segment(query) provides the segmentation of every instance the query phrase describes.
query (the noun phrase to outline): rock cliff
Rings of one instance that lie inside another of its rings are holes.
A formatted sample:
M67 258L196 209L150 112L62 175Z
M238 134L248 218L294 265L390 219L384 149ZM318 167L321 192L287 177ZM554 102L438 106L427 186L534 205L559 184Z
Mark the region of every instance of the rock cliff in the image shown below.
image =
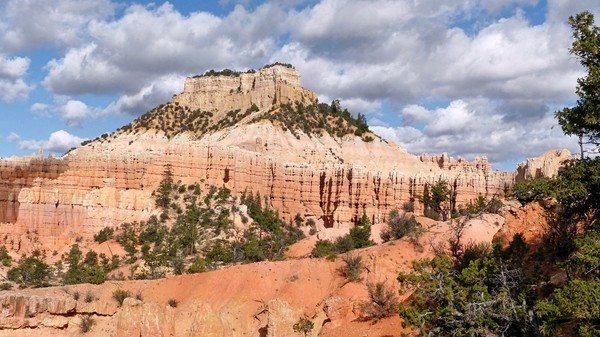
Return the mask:
M189 111L213 111L211 119L203 123L217 123L227 110L245 110L256 104L240 122L198 134L185 128L179 129L163 110L153 117L165 126L161 130L146 123L144 128L128 127L84 145L59 158L30 157L0 159L0 242L17 251L36 248L58 249L80 237L88 238L105 226L116 226L125 221L140 220L157 213L152 195L162 178L166 165L171 165L175 180L187 184L201 182L205 185L228 186L237 196L246 191L258 193L288 221L297 214L315 219L322 227L349 227L365 212L374 223L384 221L391 208L401 208L406 201L416 201L416 211L423 210L417 199L424 189L441 179L448 181L455 191L457 204L468 203L479 195L503 197L514 182L515 173L494 171L484 158L471 163L460 159L456 161L445 156L414 156L392 143L388 143L374 135L368 141L354 134L350 128L348 133L338 137L329 133L311 133L305 130L292 130L261 116L277 113L278 105L294 102L316 103L316 95L300 86L300 78L295 69L276 64L258 71L231 76L205 76L187 79L184 92L173 99L173 111L185 115Z
M181 94L174 96L173 103L191 108L193 110L199 109L223 114L231 110L246 109L254 104L260 109L267 109L273 106L278 106L282 103L309 102L316 102L317 98L314 93L301 87L299 73L291 66L276 65L266 67L255 72L239 73L217 76L206 75L187 78L184 84L184 90Z
M515 181L522 181L542 177L550 177L555 176L565 160L573 159L576 157L571 155L570 151L565 149L559 150L551 150L537 157L528 159L524 162L517 165Z

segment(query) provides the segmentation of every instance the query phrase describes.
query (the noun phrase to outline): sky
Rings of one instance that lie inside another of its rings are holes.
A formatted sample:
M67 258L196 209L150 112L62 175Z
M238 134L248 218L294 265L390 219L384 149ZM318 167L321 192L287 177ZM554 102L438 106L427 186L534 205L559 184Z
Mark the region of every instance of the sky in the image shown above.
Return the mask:
M303 86L317 93L322 103L338 99L351 113L365 113L372 131L415 154L447 152L450 156L470 159L484 155L498 169L513 170L516 163L552 149L565 148L577 152L577 140L564 136L554 118L554 112L576 103L575 82L585 71L568 51L572 41L568 17L586 9L600 19L600 2L577 0L304 0L177 0L169 1L57 0L1 0L0 5L0 157L29 155L43 149L46 154L60 155L83 141L117 129L182 91L184 77L227 68L237 70L257 69L275 62L290 63L301 73Z

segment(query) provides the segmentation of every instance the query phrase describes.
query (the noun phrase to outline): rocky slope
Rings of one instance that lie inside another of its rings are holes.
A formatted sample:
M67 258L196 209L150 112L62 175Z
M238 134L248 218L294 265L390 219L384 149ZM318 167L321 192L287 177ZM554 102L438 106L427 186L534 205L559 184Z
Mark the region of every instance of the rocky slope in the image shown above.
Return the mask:
M503 197L515 181L515 173L492 171L485 158L470 162L439 156L416 156L369 133L358 135L356 125L341 112L323 117L313 110L311 117L296 118L290 110L291 103L302 103L302 107L317 106L316 95L300 86L300 77L295 69L284 65L274 65L255 72L187 78L184 93L174 96L173 102L158 108L111 135L105 135L58 158L46 158L42 155L20 158L0 159L0 243L16 251L30 250L34 248L58 249L80 237L88 238L105 226L118 226L121 222L144 219L156 212L152 195L162 178L166 165L171 165L175 181L229 187L236 196L245 191L257 192L288 221L297 214L317 220L318 226L341 228L351 226L365 212L374 223L382 222L392 208L401 208L406 201L416 201L416 211L423 210L416 198L429 186L441 179L448 181L455 191L457 204L469 203L479 195ZM303 127L292 129L299 122Z
M364 320L359 304L368 300L366 283L385 282L386 286L397 291L396 277L399 271L409 271L411 260L431 256L431 246L440 241L445 241L450 234L449 224L432 222L427 231L420 239L421 249L405 239L352 252L362 257L361 281L351 284L338 272L344 264L341 258L334 260L305 258L274 262L265 262L234 266L215 271L156 280L109 282L99 285L82 285L1 292L0 336L145 336L298 336L292 325L304 316L314 321L314 330L307 336L380 336L397 335L402 330L399 317L395 315L377 322ZM485 215L480 218L470 220L465 233L465 240L489 241L503 223L503 217L496 215ZM113 297L114 290L130 291L131 296L119 307ZM88 317L95 323L85 335L81 331L82 321ZM175 307L167 304L172 298L178 302Z

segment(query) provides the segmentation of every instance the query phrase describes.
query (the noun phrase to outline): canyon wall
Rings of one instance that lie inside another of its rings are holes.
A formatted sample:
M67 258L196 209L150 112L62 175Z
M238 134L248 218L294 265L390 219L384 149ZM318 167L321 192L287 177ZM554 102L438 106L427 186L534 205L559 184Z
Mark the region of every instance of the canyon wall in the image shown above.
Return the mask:
M298 214L312 218L325 227L349 227L365 212L375 224L384 220L391 209L401 208L404 202L414 200L423 193L423 188L441 179L447 181L455 188L457 203L463 204L474 200L478 195L503 197L512 184L515 174L481 169L443 169L436 165L423 163L417 158L378 140L371 143L364 143L357 137L339 144L328 137L316 146L314 140L304 136L299 141L291 134L273 132L273 125L266 123L247 126L243 132L215 135L201 141L183 136L169 139L159 134L123 135L101 142L96 142L77 149L60 159L35 157L0 161L2 208L0 215L0 242L15 250L39 248L56 249L81 237L89 237L106 226L116 226L125 221L142 220L160 212L155 208L152 194L162 179L166 165L171 164L174 180L187 184L202 182L204 189L211 185L228 187L238 197L245 191L258 193L288 221ZM280 144L295 142L306 151L296 152ZM310 150L303 143L313 145ZM422 206L416 202L417 212Z
M5 244L14 251L24 251L39 248L54 250L81 239L89 238L105 226L115 227L123 222L147 219L150 215L158 214L152 194L162 180L166 165L171 165L175 181L190 184L201 182L206 189L209 185L228 186L237 197L245 192L260 193L261 197L285 219L289 221L297 214L315 219L320 227L350 227L365 213L376 223L384 221L392 208L401 208L406 201L414 201L417 213L423 209L417 199L427 187L440 180L448 181L455 192L457 204L466 204L481 195L503 197L514 182L514 173L493 171L485 158L471 162L440 156L414 156L396 145L377 138L368 143L351 134L341 137L310 135L296 129L294 134L263 119L259 122L239 123L200 137L183 132L167 138L162 130L131 130L118 132L80 147L59 158L45 158L42 154L29 157L0 159L0 244ZM259 107L257 114L269 113L281 103L300 101L316 103L316 95L300 86L300 76L295 69L277 65L237 76L204 76L186 79L184 92L173 99L174 103L205 111L217 111L213 121L218 121L218 114L234 109L248 109L252 103Z

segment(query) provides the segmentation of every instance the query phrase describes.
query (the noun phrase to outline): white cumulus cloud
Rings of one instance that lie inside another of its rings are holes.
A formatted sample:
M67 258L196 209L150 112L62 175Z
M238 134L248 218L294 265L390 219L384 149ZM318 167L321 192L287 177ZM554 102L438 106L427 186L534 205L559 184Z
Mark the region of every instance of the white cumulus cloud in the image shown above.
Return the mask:
M82 126L84 119L94 114L93 113L92 110L88 105L81 101L77 100L68 100L65 104L58 107L57 109L61 114L66 124L71 127L78 128Z
M0 100L7 103L11 103L17 100L23 100L28 98L29 93L33 90L33 86L26 83L24 78L27 74L30 63L30 59L26 57L8 57L0 54Z
M117 5L109 0L6 0L0 6L2 13L0 17L4 24L0 28L0 51L11 52L33 49L46 45L51 45L61 47L68 47L81 41L85 38L87 25L92 21L107 18L113 14Z
M51 133L47 140L24 140L18 135L12 132L9 137L9 141L18 143L18 145L21 149L34 150L42 149L51 152L62 153L73 147L79 146L86 138L81 138L71 134L63 130L58 130L58 131Z

